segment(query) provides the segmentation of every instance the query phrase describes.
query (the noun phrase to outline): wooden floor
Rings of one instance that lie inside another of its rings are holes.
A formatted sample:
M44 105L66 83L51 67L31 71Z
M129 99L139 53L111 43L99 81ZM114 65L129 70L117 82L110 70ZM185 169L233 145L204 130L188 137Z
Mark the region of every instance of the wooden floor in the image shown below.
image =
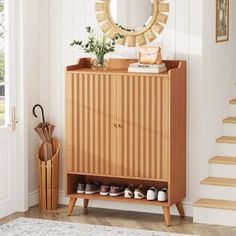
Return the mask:
M82 223L100 225L132 228L150 230L170 232L191 234L195 235L212 236L236 236L236 228L225 227L208 225L196 224L192 224L192 218L187 217L183 219L177 216L172 216L172 226L167 228L164 222L163 215L152 214L132 212L112 210L101 209L95 208L84 209L79 207L75 207L75 209L70 217L67 217L66 212L66 206L61 206L57 211L49 212L41 212L37 206L29 209L29 211L25 213L16 213L7 217L0 219L0 225L8 222L19 217L28 217L33 218L54 220L71 222L78 223Z

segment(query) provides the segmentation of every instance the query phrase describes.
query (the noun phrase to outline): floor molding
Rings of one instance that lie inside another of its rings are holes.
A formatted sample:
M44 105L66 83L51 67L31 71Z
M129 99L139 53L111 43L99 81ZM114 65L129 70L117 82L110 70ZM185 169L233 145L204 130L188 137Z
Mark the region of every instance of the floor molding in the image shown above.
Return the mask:
M29 207L31 207L37 205L39 202L39 195L37 190L35 191L34 191L28 194L28 203Z
M104 201L93 201L88 205L91 207L102 208L106 209L125 210L138 212L155 213L163 213L162 207L144 206L146 205L134 204L120 203ZM35 191L29 194L29 207L31 207L37 204L38 204L38 191ZM192 203L188 202L183 202L183 204L185 211L186 216L188 216L192 217L193 215L193 210ZM64 205L68 205L69 199L65 196L65 192L63 191L59 191L59 203ZM177 211L176 207L172 207L171 210L171 214L174 215L179 215ZM82 206L82 200L78 200L76 204L78 206Z

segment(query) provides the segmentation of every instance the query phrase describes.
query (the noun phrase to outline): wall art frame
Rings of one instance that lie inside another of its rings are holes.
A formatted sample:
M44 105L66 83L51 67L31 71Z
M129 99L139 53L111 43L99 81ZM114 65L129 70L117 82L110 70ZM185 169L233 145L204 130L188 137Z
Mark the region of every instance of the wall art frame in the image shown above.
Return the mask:
M229 40L229 23L230 25L229 18L229 6L230 8L229 0L216 0L216 43L224 42Z

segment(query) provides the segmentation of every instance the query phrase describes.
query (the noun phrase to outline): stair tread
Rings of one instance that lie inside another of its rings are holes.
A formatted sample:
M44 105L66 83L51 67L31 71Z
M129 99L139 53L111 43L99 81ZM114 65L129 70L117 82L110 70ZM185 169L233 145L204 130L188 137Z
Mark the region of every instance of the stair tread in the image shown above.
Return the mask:
M200 199L194 203L194 207L200 207L209 208L213 208L229 210L236 210L236 201L221 200L213 199L208 199L202 198Z
M236 99L231 99L229 102L229 104L236 104Z
M236 165L236 157L219 156L218 156L216 156L209 160L209 163L216 164L223 164L232 165Z
M224 123L236 124L236 117L228 117L224 119L223 122Z
M200 184L209 185L216 185L221 186L236 187L236 179L234 178L229 178L213 177L208 177L200 182L202 183Z
M218 143L223 143L236 144L236 137L234 136L222 136L216 139L217 144Z

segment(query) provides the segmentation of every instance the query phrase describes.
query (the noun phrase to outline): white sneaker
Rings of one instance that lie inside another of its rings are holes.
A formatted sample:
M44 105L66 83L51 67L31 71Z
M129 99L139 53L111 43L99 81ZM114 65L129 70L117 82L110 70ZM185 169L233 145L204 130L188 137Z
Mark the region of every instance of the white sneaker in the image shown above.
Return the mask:
M166 188L164 188L158 192L158 195L157 200L161 202L164 202L168 200L168 189Z
M155 187L151 187L147 192L147 200L152 201L157 199L157 194L158 192L156 188Z

